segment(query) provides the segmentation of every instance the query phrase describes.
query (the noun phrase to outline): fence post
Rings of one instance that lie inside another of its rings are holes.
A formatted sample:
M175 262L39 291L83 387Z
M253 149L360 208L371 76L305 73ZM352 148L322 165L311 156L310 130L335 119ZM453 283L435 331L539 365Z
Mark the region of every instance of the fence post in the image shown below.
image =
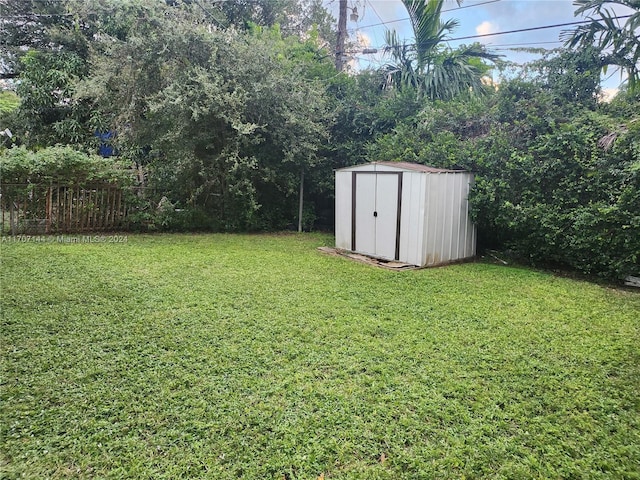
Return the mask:
M51 232L51 227L52 205L52 183L48 186L46 197L45 218L45 233L48 234Z
M10 234L12 235L16 235L14 219L15 214L14 211L14 202L10 200Z

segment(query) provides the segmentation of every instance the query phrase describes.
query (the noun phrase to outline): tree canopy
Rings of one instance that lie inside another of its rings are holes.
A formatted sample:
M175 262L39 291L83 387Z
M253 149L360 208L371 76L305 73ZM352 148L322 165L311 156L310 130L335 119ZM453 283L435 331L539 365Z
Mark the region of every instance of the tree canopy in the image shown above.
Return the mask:
M637 90L640 86L640 37L637 33L640 29L640 0L575 0L575 5L579 7L574 14L578 15L587 16L589 20L587 24L579 26L575 30L565 33L566 43L570 48L596 48L601 56L601 65L605 70L609 66L620 68L622 72L626 73L628 85L631 90ZM617 15L613 8L617 6L629 9L632 13L625 15Z
M456 20L441 21L440 16L444 0L404 0L415 36L413 46L400 41L395 31L386 31L387 46L385 51L391 58L391 62L383 66L386 88L409 88L431 99L449 99L470 93L481 94L485 92L485 86L482 81L484 75L490 70L490 65L484 62L497 60L499 56L486 51L479 43L452 49L446 45L447 36L459 25Z

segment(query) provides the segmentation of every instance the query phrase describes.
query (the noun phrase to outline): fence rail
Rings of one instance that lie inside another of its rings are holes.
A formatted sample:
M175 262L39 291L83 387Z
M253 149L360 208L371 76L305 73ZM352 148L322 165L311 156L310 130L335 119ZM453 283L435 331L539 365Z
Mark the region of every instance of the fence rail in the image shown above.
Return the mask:
M30 185L0 184L0 209L1 233L8 233L12 235L27 234L75 233L118 230L124 226L129 212L122 187L113 185Z

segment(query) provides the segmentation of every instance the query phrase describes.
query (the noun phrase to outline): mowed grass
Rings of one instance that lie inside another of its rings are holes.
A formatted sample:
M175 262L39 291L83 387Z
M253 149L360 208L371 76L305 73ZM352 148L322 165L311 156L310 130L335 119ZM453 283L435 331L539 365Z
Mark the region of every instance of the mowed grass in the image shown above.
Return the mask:
M396 273L320 253L315 247L333 243L329 235L184 235L130 236L126 244L1 243L2 361L1 419L3 478L269 479L640 478L640 294L554 276L532 270L477 263Z

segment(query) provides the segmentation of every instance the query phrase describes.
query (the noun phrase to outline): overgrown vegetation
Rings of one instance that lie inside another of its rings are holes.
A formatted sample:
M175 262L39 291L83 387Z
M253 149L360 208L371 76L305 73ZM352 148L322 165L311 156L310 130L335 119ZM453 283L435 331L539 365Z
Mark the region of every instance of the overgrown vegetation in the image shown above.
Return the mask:
M588 274L595 274L614 279L637 273L640 257L640 119L634 111L640 111L640 97L621 97L608 104L595 104L595 91L571 101L565 97L571 92L579 92L579 85L598 85L583 77L559 79L553 71L546 77L539 76L529 81L515 80L504 83L494 96L465 102L436 102L426 107L416 116L400 123L394 131L380 137L370 148L371 157L384 160L397 159L435 165L464 167L477 173L477 183L470 199L483 245L511 250L523 260L540 265L561 264Z
M49 147L33 152L23 146L6 150L0 157L0 177L5 184L36 185L44 185L64 182L73 185L83 185L102 182L122 184L131 183L131 173L125 169L123 165L113 160L94 155L85 154L67 146Z
M634 478L639 475L640 433L638 395L640 368L637 343L640 333L640 295L529 270L481 263L397 273L318 253L315 247L333 242L328 235L216 235L129 236L126 243L2 243L1 248L2 387L0 400L3 478L286 478L290 479L541 478Z

